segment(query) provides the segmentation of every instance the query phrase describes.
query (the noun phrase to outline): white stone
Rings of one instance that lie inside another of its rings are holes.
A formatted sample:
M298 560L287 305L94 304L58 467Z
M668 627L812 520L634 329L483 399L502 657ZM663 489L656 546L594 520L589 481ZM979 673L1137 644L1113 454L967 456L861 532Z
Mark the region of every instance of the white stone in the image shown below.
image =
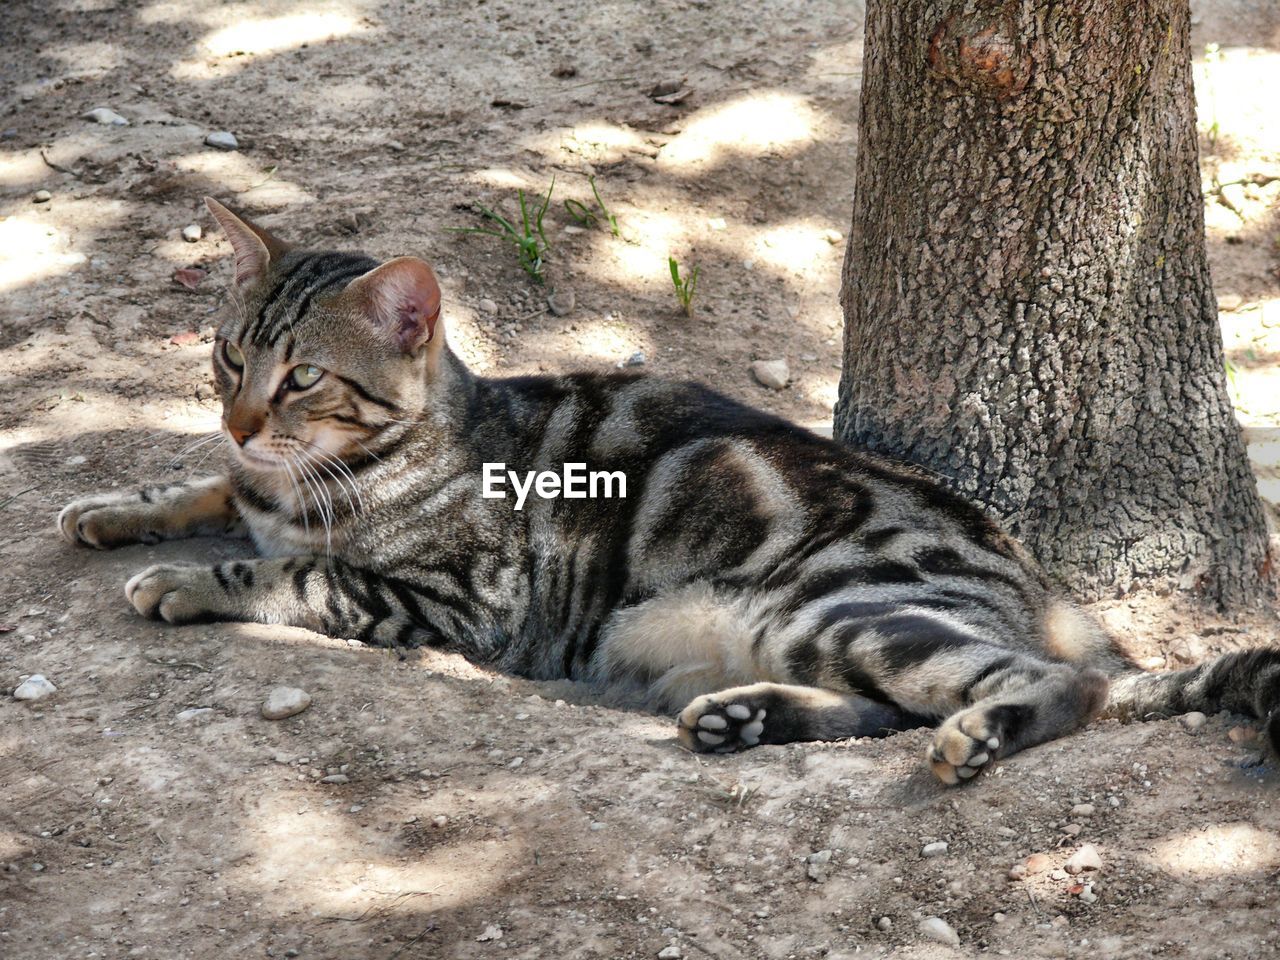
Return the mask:
M1207 722L1207 717L1204 713L1196 711L1197 712L1190 712L1179 717L1179 722L1190 732L1196 732L1203 728Z
M767 388L780 391L786 387L790 379L789 367L785 358L777 360L760 360L752 362L750 366L751 374L758 383Z
M204 141L206 145L214 147L221 150L232 151L238 149L238 142L236 138L232 133L225 131L216 131L207 135Z
M57 687L41 674L35 674L30 676L20 684L13 692L13 697L18 700L30 701L41 699L52 694L57 691Z
M887 916L881 916L876 923L877 928L883 932L889 932L892 928L892 919Z
M1238 310L1243 304L1243 296L1233 293L1227 293L1217 296L1217 306L1219 311L1224 312L1230 312Z
M683 955L679 947L672 945L664 948L658 952L656 956L661 960L681 960Z
M181 234L183 239L188 242L198 242L202 237L202 229L199 224L192 223L184 227Z
M277 720L288 718L304 711L311 705L312 698L306 691L299 688L280 686L271 690L261 708L261 714L264 719Z
M83 119L90 120L99 124L115 126L124 126L129 125L130 121L117 113L105 107L97 107L81 115Z
M941 918L935 916L926 918L919 923L919 932L925 937L956 947L960 946L960 939L957 933L951 925Z
M184 723L211 717L215 711L209 707L199 707L186 709L178 713L175 718L179 722Z
M1085 844L1067 861L1063 868L1070 874L1077 874L1087 871L1098 871L1102 869L1103 862L1096 848L1091 844Z
M52 195L49 190L41 189L34 194L32 200L35 203L47 203L52 199Z
M486 926L485 931L475 938L477 942L484 942L500 940L503 936L503 931L501 927L497 925L491 924Z
M1073 806L1070 814L1074 817L1087 817L1093 815L1095 811L1094 805L1089 803L1081 803Z
M547 303L550 310L555 316L563 317L571 313L576 305L576 297L572 289L567 288L557 290L547 298Z
M939 857L946 854L948 850L948 846L947 842L937 841L925 845L922 849L921 856L927 858Z

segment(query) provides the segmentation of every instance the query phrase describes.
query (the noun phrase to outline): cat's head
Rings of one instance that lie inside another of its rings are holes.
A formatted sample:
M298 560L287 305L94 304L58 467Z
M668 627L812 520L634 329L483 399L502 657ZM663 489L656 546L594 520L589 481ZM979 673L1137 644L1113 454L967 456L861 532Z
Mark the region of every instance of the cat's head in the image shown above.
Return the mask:
M443 348L439 285L428 264L405 256L383 263L359 254L294 249L260 227L207 197L205 202L233 245L235 267L233 294L237 307L220 327L214 347L213 368L223 405L222 424L243 467L257 472L287 472L292 463L358 458L369 450L379 432L414 415Z

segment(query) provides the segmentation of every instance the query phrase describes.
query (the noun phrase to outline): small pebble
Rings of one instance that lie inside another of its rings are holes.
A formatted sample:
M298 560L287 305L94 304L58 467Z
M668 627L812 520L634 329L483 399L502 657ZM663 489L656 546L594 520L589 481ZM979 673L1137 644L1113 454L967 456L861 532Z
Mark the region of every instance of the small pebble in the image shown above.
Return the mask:
M200 225L193 223L184 227L181 233L183 239L187 242L193 243L199 241L202 237L202 229Z
M496 314L498 308L496 304L492 299L486 298L482 298L479 302L478 306L481 311L487 314Z
M232 133L225 131L216 131L207 135L204 141L206 145L222 150L231 151L238 149L238 142L236 138Z
M432 819L432 823L433 827L439 829L445 827L448 822L448 818L443 815L438 815Z
M925 937L956 947L960 946L960 939L957 933L951 925L941 918L934 916L928 917L921 921L918 928L920 933Z
M47 203L52 199L52 195L48 190L42 189L33 194L32 203Z
M126 126L130 123L127 119L115 112L105 107L97 107L81 115L81 118L105 125L118 126Z
M333 774L322 777L320 783L340 785L349 783L350 779L346 774Z
M615 365L619 368L642 366L646 363L646 356L644 351L638 351L630 355L625 361L620 361Z
M775 360L758 360L751 363L750 371L755 380L761 385L769 389L781 390L786 387L790 379L789 367L785 359Z
M1219 311L1226 312L1231 312L1239 309L1244 303L1242 295L1231 293L1227 293L1217 296L1217 306Z
M299 688L280 686L271 690L266 700L261 707L261 714L264 719L271 720L280 720L299 714L308 708L312 702L312 698L306 691Z
M946 854L948 850L948 843L941 841L928 843L921 849L921 857L930 858L941 856Z
M386 147L394 152L401 152L405 150L405 146L402 142L392 139L386 142Z
M30 676L16 687L13 692L14 699L25 701L39 700L56 692L58 688L42 674L35 674Z
M806 861L811 864L824 865L830 862L832 855L832 850L828 849L824 849L810 854L806 857Z
M674 945L670 945L659 951L656 956L661 960L681 960L683 955L679 947Z
M576 303L576 297L572 289L566 288L557 290L549 296L547 302L549 308L554 315L561 317L566 316L574 310Z
M1088 817L1094 815L1095 809L1094 804L1085 803L1081 803L1073 806L1070 813L1074 817Z
M1062 827L1062 832L1068 836L1075 837L1079 835L1082 831L1082 825L1077 823L1068 823Z
M1068 873L1073 875L1088 871L1098 871L1102 869L1103 862L1096 848L1091 844L1085 844L1062 866Z
M1228 732L1228 738L1234 743L1243 743L1253 741L1258 736L1256 727L1244 725L1231 728Z
M1025 863L1028 873L1041 873L1051 868L1053 861L1049 855L1041 853L1037 853L1028 857Z
M892 928L892 921L890 917L886 916L882 916L877 920L876 925L879 930L883 932L889 932Z
M823 231L822 237L830 244L835 245L840 243L844 239L842 232L832 229L828 229Z
M501 927L497 925L491 924L486 926L485 931L475 938L477 942L484 942L500 940L503 936L503 931Z
M1014 864L1008 872L1008 879L1019 881L1025 879L1028 874L1028 869L1025 863Z
M197 720L210 718L215 712L211 707L201 707L199 708L189 708L179 712L175 717L176 721L185 723Z
M1079 900L1087 904L1092 904L1096 902L1098 898L1093 891L1091 884L1085 884L1083 889L1078 895Z
M1207 716L1201 712L1196 711L1187 713L1179 717L1179 722L1190 732L1196 732L1203 728L1207 722Z
M992 918L995 923L1002 923L1006 921L1007 915L1002 912L995 912Z

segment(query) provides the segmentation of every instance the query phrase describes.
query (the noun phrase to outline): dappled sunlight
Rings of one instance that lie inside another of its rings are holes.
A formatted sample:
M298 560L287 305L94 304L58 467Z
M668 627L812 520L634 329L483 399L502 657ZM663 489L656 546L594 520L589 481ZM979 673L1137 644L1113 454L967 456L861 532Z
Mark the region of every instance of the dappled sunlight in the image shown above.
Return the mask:
M525 140L525 147L550 157L561 151L578 157L586 162L594 164L613 163L625 158L627 154L639 151L652 150L641 135L631 128L603 121L597 121L579 125L567 130L560 129L532 136Z
M14 216L0 219L0 292L10 291L82 266L87 260L86 254L71 249L71 240L55 227L41 221L34 216Z
M1152 855L1153 863L1161 869L1177 876L1201 877L1218 876L1236 876L1245 873L1273 870L1280 865L1280 835L1243 823L1226 825L1207 827L1186 832L1155 845Z
M240 152L226 152L206 149L176 157L173 164L181 171L200 175L234 193L241 194L252 192L255 205L277 207L314 203L316 197L270 168L264 170L260 161L256 162Z
M728 103L698 110L686 120L683 131L660 150L658 161L661 168L678 173L692 173L723 158L727 154L751 157L773 152L788 153L815 140L823 124L823 116L803 97L784 92L763 90L750 93Z
M170 72L178 80L201 80L219 76L241 69L257 57L295 49L311 44L367 32L369 27L348 13L328 12L303 12L278 17L246 19L214 30L200 41L199 47L208 57L176 63Z
M674 254L680 260L686 238L684 221L672 215L655 211L636 210L627 217L624 233L627 241L607 243L607 249L613 256L616 265L631 278L640 281L669 278L668 258Z
M406 905L407 910L437 910L460 906L496 891L523 850L521 843L470 843L462 850L446 836L428 834L429 843L405 847L394 834L362 828L347 809L313 790L289 788L262 795L243 825L242 841L254 847L254 855L233 871L236 883L258 890L268 907L288 911L302 906L333 916L355 917L368 907L393 904L398 898L424 897L425 903ZM425 823L417 829L431 831L430 816L446 808L441 802L426 799L396 806L394 823L403 823L406 814L420 812ZM385 822L385 813L375 818Z
M0 432L0 453L27 445L60 440L68 436L94 433L102 430L105 424L124 423L138 411L138 404L111 392L105 386L101 389L80 388L74 392L74 399L59 403L43 413L38 422ZM186 434L193 438L219 428L219 414L191 403L146 404L156 424L155 437Z
M573 334L575 350L584 360L615 361L648 346L646 340L622 320L604 318L599 320L577 323Z
M829 260L837 262L840 251L831 240L838 237L829 225L821 225L811 219L767 228L757 234L753 243L753 256L775 267L798 275L825 274L831 267Z
M0 186L15 187L27 186L48 179L52 172L40 155L39 149L33 149L17 152L0 152Z

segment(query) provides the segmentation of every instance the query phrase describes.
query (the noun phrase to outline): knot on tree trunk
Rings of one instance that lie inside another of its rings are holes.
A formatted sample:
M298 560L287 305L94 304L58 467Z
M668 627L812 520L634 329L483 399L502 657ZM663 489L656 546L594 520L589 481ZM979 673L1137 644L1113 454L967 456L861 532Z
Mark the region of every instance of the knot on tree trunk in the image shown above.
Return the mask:
M1011 18L1001 11L981 11L974 13L949 15L935 29L929 42L928 63L934 73L955 83L970 92L1003 99L1025 90L1031 78L1033 58L1017 41L1017 29Z

